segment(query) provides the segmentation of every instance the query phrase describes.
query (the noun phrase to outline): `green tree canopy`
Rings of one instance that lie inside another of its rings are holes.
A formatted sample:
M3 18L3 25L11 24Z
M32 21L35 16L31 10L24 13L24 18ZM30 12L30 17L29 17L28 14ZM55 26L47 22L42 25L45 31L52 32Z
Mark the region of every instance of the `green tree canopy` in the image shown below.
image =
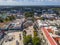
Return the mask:
M32 39L32 38L29 34L28 36L24 36L24 44L27 45L29 43L31 43Z
M34 15L34 13L32 12L25 12L25 17L33 17Z
M33 45L40 45L40 41L39 37L35 37L32 39Z

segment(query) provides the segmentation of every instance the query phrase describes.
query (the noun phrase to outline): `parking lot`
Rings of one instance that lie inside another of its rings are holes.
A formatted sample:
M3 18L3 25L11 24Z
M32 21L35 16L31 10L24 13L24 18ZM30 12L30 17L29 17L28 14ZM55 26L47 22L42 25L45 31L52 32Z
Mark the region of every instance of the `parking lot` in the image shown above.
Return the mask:
M2 45L23 45L23 37L22 32L11 32L13 33L8 33L6 37L5 36L4 41Z

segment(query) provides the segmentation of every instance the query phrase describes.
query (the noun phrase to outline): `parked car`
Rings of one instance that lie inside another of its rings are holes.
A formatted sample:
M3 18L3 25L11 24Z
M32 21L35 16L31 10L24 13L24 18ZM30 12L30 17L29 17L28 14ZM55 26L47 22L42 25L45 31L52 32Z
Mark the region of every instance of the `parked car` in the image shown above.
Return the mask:
M19 45L19 43L20 42L16 41L16 45Z

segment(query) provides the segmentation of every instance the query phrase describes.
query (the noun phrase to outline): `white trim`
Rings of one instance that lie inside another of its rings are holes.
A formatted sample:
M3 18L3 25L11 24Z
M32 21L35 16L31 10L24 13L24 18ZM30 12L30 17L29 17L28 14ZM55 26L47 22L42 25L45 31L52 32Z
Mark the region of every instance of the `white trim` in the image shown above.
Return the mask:
M41 30L48 43L51 45L44 32L44 30L43 32L41 28Z
M48 33L56 45L57 45L57 44L50 34ZM48 31L47 30L47 32L48 32Z

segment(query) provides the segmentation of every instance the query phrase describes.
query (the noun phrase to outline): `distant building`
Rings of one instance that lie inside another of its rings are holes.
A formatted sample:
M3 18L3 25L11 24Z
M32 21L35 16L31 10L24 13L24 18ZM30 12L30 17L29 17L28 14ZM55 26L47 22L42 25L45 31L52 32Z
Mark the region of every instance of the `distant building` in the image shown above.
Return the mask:
M54 19L56 15L57 14L50 14L44 13L46 14L41 15L41 17L50 19Z
M43 25L45 24L41 23L43 22L39 20L37 21L38 23L38 28L39 26L41 31L42 41L43 45L60 45L60 35L56 34L56 31L58 33L59 32L57 28L53 26L46 26L47 24L44 22L46 24L44 27ZM41 27L42 25L43 27Z
M22 25L27 28L28 27L33 25L33 21L32 20L28 20Z

